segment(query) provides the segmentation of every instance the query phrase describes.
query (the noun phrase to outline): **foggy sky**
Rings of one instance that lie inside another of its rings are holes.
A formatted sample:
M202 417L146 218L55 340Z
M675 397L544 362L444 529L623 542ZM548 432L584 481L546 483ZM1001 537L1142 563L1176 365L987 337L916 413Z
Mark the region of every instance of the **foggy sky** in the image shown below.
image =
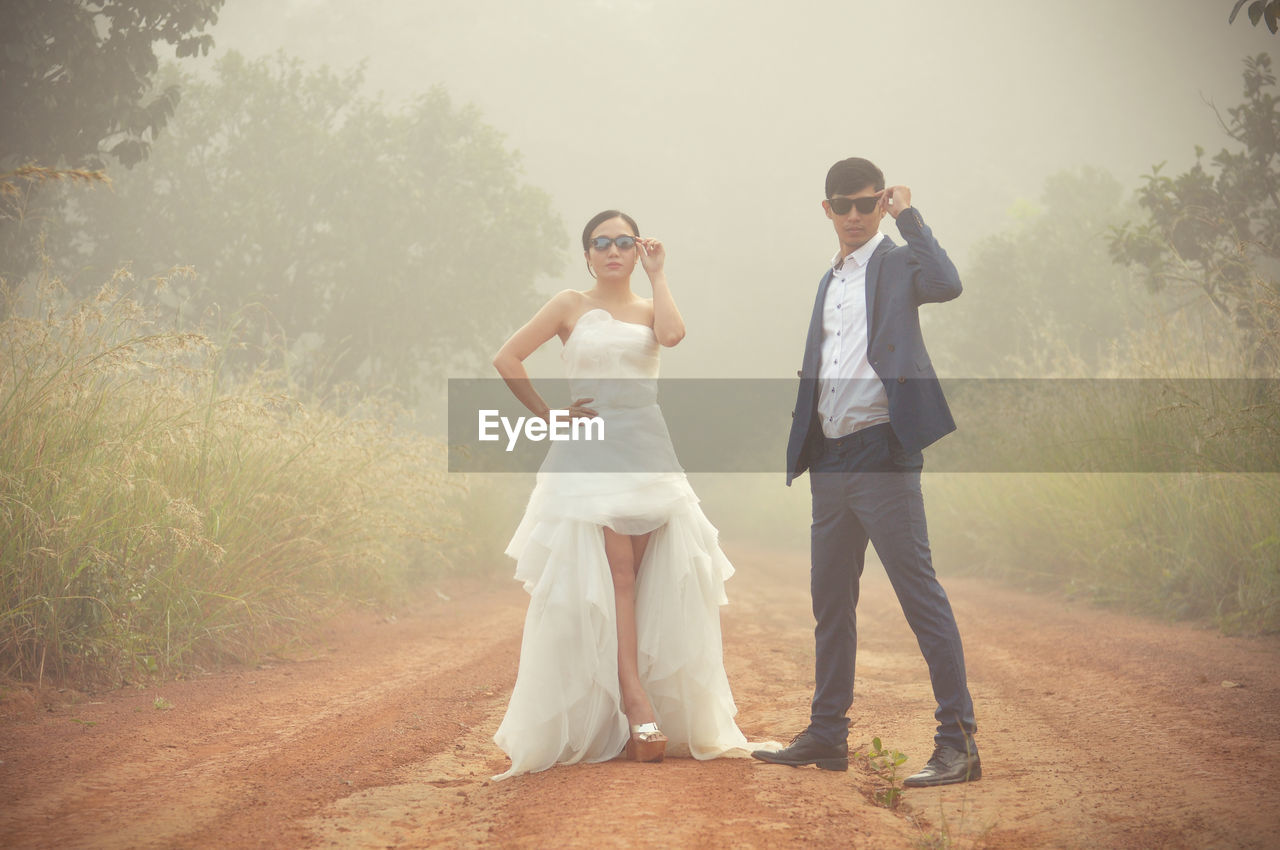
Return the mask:
M1088 0L1072 3L816 0L792 4L655 0L229 0L214 31L215 56L233 49L254 57L278 51L344 69L366 60L368 86L396 103L441 83L458 104L472 102L522 156L526 180L548 192L565 223L570 258L560 279L542 281L541 289L590 288L577 239L583 223L601 208L623 208L668 245L667 273L690 332L679 348L664 352L663 374L670 377L788 377L798 367L815 286L837 244L820 207L824 172L837 159L859 154L879 163L889 182L910 185L916 205L962 271L973 242L1002 230L1014 201L1038 197L1046 175L1089 164L1110 170L1130 190L1157 161L1174 173L1189 166L1196 143L1215 153L1226 141L1207 99L1223 110L1240 102L1242 58L1272 49L1277 38L1240 20L1228 27L1229 0L1185 0L1181 3ZM559 376L559 343L553 340L529 361L531 375ZM505 336L525 320L494 305L494 319ZM647 297L648 284L638 266L632 287ZM494 246L494 273L513 260ZM887 217L884 231L901 241Z

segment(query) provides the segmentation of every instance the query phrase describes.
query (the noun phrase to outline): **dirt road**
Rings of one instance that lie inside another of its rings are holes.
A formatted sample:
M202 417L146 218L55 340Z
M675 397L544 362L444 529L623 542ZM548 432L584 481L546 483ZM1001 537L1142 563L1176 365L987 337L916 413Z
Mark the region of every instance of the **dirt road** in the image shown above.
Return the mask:
M909 790L897 812L872 802L881 781L859 764L845 774L781 767L741 759L571 766L494 784L506 761L491 741L514 679L526 596L514 582L449 587L450 596L393 620L367 615L332 624L312 649L291 660L153 687L96 695L7 693L0 722L0 847L697 847L1280 848L1280 638L1227 638L1210 631L1146 621L967 580L946 581L965 640L985 777L973 785ZM729 549L737 569L723 618L726 659L743 729L751 739L787 739L805 724L813 673L806 556ZM904 774L923 764L931 749L932 701L923 662L879 567L870 565L859 613L861 642L852 742L866 744L874 736L909 755Z

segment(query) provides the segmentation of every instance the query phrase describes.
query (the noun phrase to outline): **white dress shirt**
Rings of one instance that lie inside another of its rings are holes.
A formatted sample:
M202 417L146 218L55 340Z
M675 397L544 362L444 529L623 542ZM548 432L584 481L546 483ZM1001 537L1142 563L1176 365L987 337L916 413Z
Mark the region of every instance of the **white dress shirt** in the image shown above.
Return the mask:
M841 437L870 426L889 421L888 400L881 381L868 360L868 317L866 313L866 280L867 262L885 234L878 233L842 260L838 252L832 260L833 272L824 303L818 409L824 435L830 438Z

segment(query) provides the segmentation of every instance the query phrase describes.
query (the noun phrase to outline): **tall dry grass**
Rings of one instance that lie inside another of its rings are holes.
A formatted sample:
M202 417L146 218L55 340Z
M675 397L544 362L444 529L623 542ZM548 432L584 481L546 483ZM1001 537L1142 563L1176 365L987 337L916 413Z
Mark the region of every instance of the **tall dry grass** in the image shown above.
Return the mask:
M1059 590L1134 610L1167 617L1209 619L1229 633L1280 630L1280 474L1260 471L1280 468L1280 409L1275 370L1257 372L1258 350L1244 350L1237 330L1209 315L1181 314L1136 335L1116 355L1105 381L1062 382L1066 390L1035 415L1042 427L1045 469L1070 469L1070 460L1055 455L1076 438L1102 447L1103 468L1142 470L1154 454L1159 472L953 473L927 477L931 532L941 569L965 568L1025 586ZM1269 288L1259 286L1258 309L1277 313ZM1069 362L1055 377L1084 378ZM1206 391L1184 399L1182 390L1189 384ZM1106 392L1088 393L1070 387L1103 387Z
M258 654L276 637L339 601L383 598L444 568L441 540L456 523L450 503L463 485L446 475L443 445L396 429L394 411L369 409L363 417L341 416L290 397L277 377L263 373L231 384L220 373L220 349L204 335L164 330L113 281L90 301L58 307L66 298L46 276L33 305L8 309L0 326L0 675L112 680Z

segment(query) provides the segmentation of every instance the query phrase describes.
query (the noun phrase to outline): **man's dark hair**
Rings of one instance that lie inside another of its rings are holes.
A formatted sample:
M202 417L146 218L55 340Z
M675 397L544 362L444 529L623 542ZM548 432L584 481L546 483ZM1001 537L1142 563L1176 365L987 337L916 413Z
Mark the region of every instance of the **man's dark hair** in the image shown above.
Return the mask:
M880 169L865 158L853 157L836 162L828 171L825 184L825 197L830 198L836 195L850 195L870 186L877 192L885 188L884 176Z
M617 210L605 210L592 217L585 226L582 236L583 251L589 250L589 242L592 231L602 223L613 218L622 218L632 230L633 235L640 236L638 225L629 215Z

